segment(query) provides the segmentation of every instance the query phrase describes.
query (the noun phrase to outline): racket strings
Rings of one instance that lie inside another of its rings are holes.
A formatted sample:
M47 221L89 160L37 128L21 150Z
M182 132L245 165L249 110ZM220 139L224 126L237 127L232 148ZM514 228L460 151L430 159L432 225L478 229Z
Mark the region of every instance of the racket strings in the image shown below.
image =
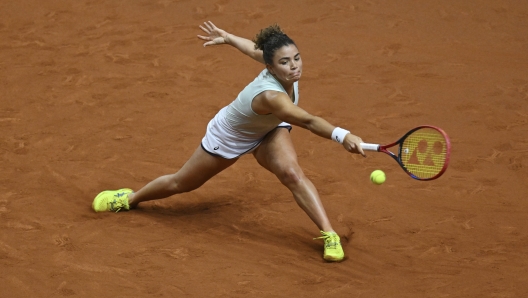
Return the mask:
M444 169L448 155L448 144L444 136L437 130L430 128L424 128L415 131L407 136L401 145L400 150L401 150L400 155L401 161L405 168L412 174L421 179L426 179L434 177Z

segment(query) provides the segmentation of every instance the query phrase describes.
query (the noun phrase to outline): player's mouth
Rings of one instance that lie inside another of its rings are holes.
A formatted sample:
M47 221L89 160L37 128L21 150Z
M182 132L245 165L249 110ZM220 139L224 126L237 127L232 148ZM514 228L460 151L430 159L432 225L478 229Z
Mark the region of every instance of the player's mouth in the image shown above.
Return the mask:
M290 75L291 78L300 78L301 74L301 73L302 72L298 71L296 72L295 72L291 74Z

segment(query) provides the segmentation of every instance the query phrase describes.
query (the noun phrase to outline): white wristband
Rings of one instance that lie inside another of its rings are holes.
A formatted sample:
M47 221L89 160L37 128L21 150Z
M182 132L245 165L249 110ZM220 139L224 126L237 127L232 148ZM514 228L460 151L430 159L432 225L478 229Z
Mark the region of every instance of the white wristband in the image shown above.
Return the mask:
M343 129L339 127L337 127L333 130L332 135L332 140L333 140L341 144L343 143L345 137L350 131Z

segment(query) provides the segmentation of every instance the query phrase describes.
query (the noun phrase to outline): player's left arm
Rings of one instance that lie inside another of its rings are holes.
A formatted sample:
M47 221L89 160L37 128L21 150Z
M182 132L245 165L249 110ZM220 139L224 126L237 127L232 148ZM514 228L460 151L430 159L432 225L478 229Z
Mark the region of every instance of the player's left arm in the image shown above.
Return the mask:
M273 114L278 118L283 121L306 129L317 135L327 139L332 139L332 133L336 127L323 118L311 114L299 107L293 104L288 96L280 92L268 92L270 91L262 93L261 107ZM363 142L361 138L349 132L344 138L343 145L348 152L357 153L366 156L359 144Z

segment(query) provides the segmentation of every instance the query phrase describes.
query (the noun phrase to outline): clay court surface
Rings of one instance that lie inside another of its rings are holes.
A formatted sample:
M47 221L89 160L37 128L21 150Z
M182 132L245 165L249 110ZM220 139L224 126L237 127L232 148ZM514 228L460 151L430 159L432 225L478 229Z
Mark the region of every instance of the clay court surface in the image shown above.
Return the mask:
M465 1L297 0L284 1L68 0L3 0L0 5L0 297L497 297L528 297L528 1L472 0ZM199 25L208 20L236 35L251 38L262 28L276 22L295 40L303 56L304 70L300 85L300 107L362 137L365 142L388 143L419 124L439 125L450 135L453 148L450 166L442 178L428 183L412 180L386 155L370 152L366 158L347 153L339 144L316 136L298 127L291 130L302 168L317 187L336 231L341 235L347 259L340 263L324 263L318 229L296 204L290 192L248 155L194 192L143 204L131 212L96 214L91 208L92 199L102 190L129 187L136 190L158 176L177 171L199 145L209 119L232 100L264 67L228 46L202 48ZM386 171L388 179L380 186L371 184L368 177L375 168Z

